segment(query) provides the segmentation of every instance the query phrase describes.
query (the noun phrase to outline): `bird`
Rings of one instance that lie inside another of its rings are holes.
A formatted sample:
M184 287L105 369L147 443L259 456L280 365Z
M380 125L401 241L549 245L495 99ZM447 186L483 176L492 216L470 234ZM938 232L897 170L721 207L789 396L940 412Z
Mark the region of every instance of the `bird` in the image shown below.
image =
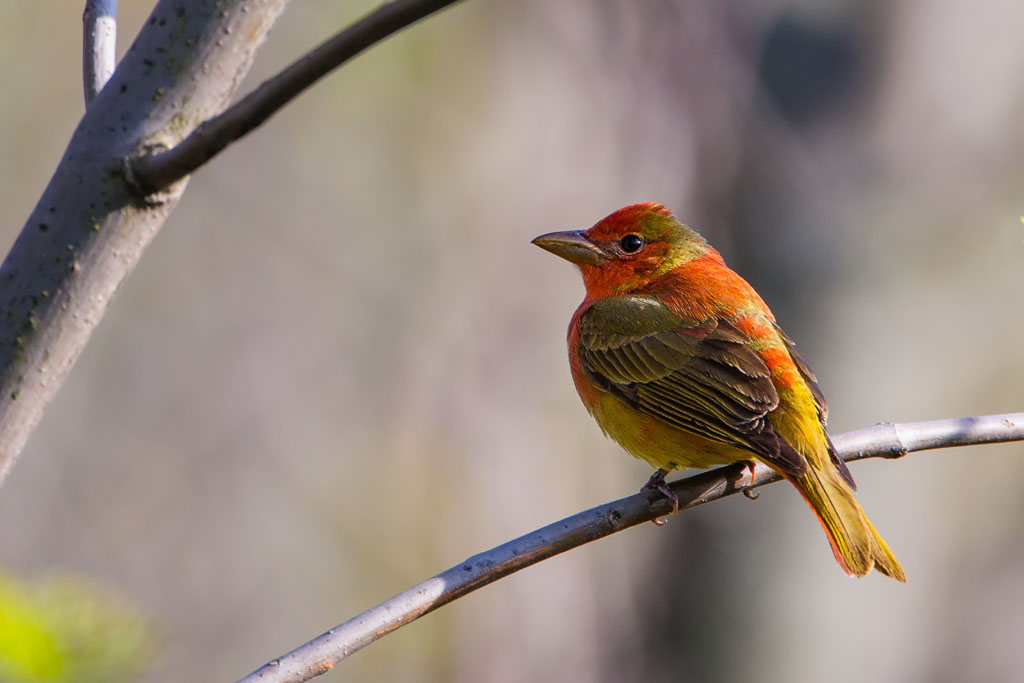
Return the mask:
M657 469L646 486L666 492L676 510L679 502L665 482L665 475L680 468L702 469L736 463L765 464L795 486L820 521L839 567L849 576L863 577L873 569L904 583L904 570L856 501L854 477L836 451L826 429L828 406L814 376L755 289L726 265L722 257L702 236L682 223L660 203L646 202L620 208L586 230L555 231L534 238L532 243L578 266L585 286L585 297L569 321L568 342L571 376L584 406L604 433L628 452Z

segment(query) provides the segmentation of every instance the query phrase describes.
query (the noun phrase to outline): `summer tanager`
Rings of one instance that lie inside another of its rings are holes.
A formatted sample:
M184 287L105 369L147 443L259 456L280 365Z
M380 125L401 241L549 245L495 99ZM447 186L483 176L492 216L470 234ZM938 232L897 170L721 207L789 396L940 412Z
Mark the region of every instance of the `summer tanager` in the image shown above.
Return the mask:
M568 339L571 374L583 403L604 432L634 456L658 468L650 484L674 497L664 483L665 473L680 468L703 468L745 461L763 462L795 485L820 520L839 565L849 575L863 576L873 568L902 582L905 573L853 496L854 481L843 460L838 457L825 428L827 407L816 380L755 290L729 267L708 243L659 204L644 203L621 208L585 231L554 232L535 238L533 243L579 266L587 294L570 321Z

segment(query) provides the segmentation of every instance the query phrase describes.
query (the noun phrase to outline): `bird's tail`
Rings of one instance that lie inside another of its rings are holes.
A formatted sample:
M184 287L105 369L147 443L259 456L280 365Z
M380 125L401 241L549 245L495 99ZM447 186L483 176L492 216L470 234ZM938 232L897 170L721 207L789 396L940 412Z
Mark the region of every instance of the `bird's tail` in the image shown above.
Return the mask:
M795 484L820 521L827 535L837 562L849 576L865 576L872 568L903 583L906 579L902 567L873 526L854 497L850 487L842 479L830 462L826 461L820 470L809 462L805 473L797 477L784 475Z

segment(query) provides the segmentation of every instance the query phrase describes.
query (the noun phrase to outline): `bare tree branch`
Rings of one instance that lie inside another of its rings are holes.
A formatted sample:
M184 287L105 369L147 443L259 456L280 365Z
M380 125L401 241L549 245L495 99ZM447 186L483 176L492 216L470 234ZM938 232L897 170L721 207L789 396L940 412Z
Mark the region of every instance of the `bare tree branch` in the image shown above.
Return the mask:
M338 662L378 639L428 613L475 590L557 554L670 513L672 507L666 498L653 490L642 492L584 511L472 557L341 624L287 654L269 662L237 683L298 683L327 672ZM838 453L846 462L874 457L899 458L908 452L957 446L1024 440L1024 413L897 424L885 423L832 437ZM671 482L681 510L781 480L780 476L765 466L758 463L751 481L742 462Z
M174 148L138 158L134 164L134 176L140 187L146 193L160 190L189 175L229 145L260 125L307 88L341 64L392 34L459 0L395 0L382 5L305 55L218 116L202 123L184 140Z
M88 106L112 75L115 65L117 0L86 0L83 16L83 79L85 103Z
M142 201L126 172L125 160L153 146L171 147L192 131L192 123L213 117L228 104L287 0L160 0L110 80L85 111L52 178L0 268L0 482L4 478L105 311L119 285L131 271L182 195L186 183L180 182Z
M458 0L397 0L387 3L291 66L222 116L266 36L289 0L160 0L106 86L99 87L101 69L93 67L96 95L80 122L53 177L0 268L0 483L4 478L104 312L116 290L181 198L189 173L266 118L330 70L386 36ZM86 62L101 53L112 54L112 39L104 49L89 47L91 17L113 16L114 1L90 0L86 7ZM171 151L151 158L154 148ZM204 129L196 132L194 125L205 120Z

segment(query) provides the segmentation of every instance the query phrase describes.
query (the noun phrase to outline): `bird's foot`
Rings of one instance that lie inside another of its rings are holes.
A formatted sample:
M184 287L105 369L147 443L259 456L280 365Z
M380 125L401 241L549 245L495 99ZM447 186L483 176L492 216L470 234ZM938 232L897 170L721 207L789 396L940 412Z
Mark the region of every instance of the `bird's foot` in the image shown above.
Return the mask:
M750 476L750 484L741 490L744 496L751 500L757 500L760 494L752 489L755 482L755 477L756 463L753 461L746 461L744 464Z
M666 497L672 505L672 509L671 513L674 514L679 510L679 498L667 483L665 477L668 473L666 469L659 468L650 478L646 484L642 487L641 491L648 490L656 490ZM657 518L651 521L657 526L663 526L667 521Z

